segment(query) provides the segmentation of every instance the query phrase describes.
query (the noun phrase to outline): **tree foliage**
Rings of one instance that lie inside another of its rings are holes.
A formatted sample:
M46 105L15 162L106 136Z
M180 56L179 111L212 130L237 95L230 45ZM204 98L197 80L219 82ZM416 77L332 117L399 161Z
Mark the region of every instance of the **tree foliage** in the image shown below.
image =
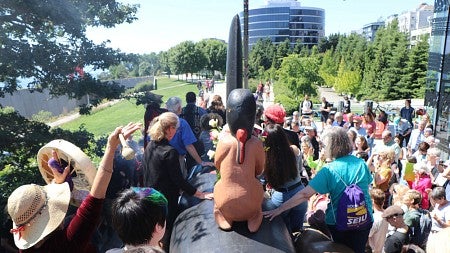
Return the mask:
M58 0L38 1L25 1L5 0L0 2L0 18L2 25L0 29L0 82L4 83L0 90L0 97L6 92L11 93L23 86L39 91L48 87L52 95L69 95L78 94L80 90L74 91L76 85L84 82L84 74L82 69L86 66L90 66L95 69L104 69L113 64L117 64L123 56L119 52L107 47L105 43L98 45L87 39L85 34L87 26L98 26L111 27L124 22L130 23L136 19L135 14L139 6L122 4L113 0L95 1ZM91 77L85 81L90 85L95 85L99 82L92 82ZM91 90L100 90L96 88Z
M189 73L192 74L197 73L205 67L206 61L206 57L204 53L194 42L190 41L185 41L170 49L169 63L171 67L175 74L186 74L186 78Z
M205 39L197 43L200 49L206 57L206 64L204 64L207 70L212 74L216 71L220 71L221 73L225 73L226 69L227 46L225 42L215 39Z
M277 72L278 82L287 86L292 92L295 97L299 97L301 95L306 94L317 95L316 86L324 81L322 79L318 74L319 65L317 59L309 57L301 57L298 55L292 54L284 58L280 68Z
M57 139L64 139L76 145L92 158L99 154L94 154L94 150L96 146L93 134L89 133L82 127L77 131L72 132L58 128L50 130L49 126L43 123L29 120L20 115L11 107L0 108L0 122L2 122L0 132L0 206L5 204L7 198L13 190L23 184L34 183L43 185L44 183L39 171L36 158L39 149L52 140Z
M266 38L267 39L262 39L258 40L256 44L252 48L249 54L249 77L255 77L262 71L260 70L266 71L272 67L274 58L275 51L275 47L270 39Z

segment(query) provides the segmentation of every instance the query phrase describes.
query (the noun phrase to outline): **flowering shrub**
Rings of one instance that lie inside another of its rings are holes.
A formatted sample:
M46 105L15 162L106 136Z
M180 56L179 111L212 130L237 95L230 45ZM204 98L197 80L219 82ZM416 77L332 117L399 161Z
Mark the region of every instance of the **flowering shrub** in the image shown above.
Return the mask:
M218 120L216 119L211 119L209 122L209 126L211 126L210 135L210 140L212 141L213 145L213 149L208 151L207 154L210 160L213 160L215 154L215 150L217 146L218 140L219 142L219 137L221 129L222 128L218 127Z

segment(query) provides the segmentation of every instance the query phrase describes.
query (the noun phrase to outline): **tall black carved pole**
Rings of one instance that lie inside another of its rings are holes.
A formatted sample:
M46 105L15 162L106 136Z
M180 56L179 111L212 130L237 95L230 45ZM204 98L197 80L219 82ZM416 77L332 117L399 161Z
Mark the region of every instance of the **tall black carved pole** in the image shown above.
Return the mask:
M249 4L249 0L244 0L244 25L243 42L244 62L244 88L247 89L249 88L248 84L249 68L248 62L249 50L249 41L248 28Z
M239 15L235 15L232 21L230 28L228 43L227 53L226 74L226 81L227 85L226 90L226 96L228 99L228 96L233 89L239 88L243 88L242 77L242 50L241 31L240 24Z

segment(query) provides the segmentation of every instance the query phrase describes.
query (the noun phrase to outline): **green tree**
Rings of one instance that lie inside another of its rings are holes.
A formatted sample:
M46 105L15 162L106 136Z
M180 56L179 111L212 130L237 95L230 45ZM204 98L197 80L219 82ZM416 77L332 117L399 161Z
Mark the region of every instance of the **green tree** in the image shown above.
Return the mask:
M329 50L334 49L336 48L340 38L340 37L344 35L336 34L332 34L327 37L321 38L318 44L318 49L320 53L323 53Z
M276 69L278 69L279 68L284 57L288 56L291 52L290 45L290 41L291 40L287 39L281 43L276 45L275 48L275 56L274 54L275 59L273 62L274 65L272 66Z
M302 40L298 39L297 39L293 49L292 52L292 53L296 54L300 54L302 47L303 47Z
M125 78L129 76L129 71L127 67L126 67L124 63L120 63L120 64L112 66L109 67L110 76L114 79L120 79Z
M4 83L0 90L0 97L6 92L10 93L20 88L18 80L26 80L26 86L39 91L47 87L52 95L61 95L66 94L72 97L75 92L66 88L68 82L74 82L70 86L77 90L76 85L85 81L93 86L99 83L84 79L81 69L86 66L91 66L95 69L105 69L114 64L118 64L125 56L117 51L107 47L106 42L98 45L86 38L85 32L87 26L97 26L112 27L123 22L132 23L136 18L135 14L139 5L122 4L113 0L97 1L90 0L82 2L75 0L23 1L3 0L0 4L0 17L2 25L0 27L0 75L0 82ZM89 89L94 91L99 89Z
M205 54L201 50L194 42L190 41L184 41L174 47L170 51L170 56L169 60L171 68L174 70L175 74L185 74L187 80L188 73L192 74L197 73L206 66L206 58Z
M139 58L139 76L146 76L153 75L157 73L157 71L161 69L161 66L159 57L156 53L152 52L153 53L141 55Z
M402 89L402 93L404 98L423 98L425 95L426 75L428 62L429 48L428 40L428 36L423 36L416 46L412 46L406 66L406 73L403 77L401 81Z
M319 68L318 60L314 58L310 57L301 57L298 55L292 54L284 58L280 68L277 72L278 82L277 84L287 86L292 93L295 100L297 100L300 95L306 94L317 95L317 84L323 83L323 79L319 76L318 72Z
M161 68L161 72L163 72L167 74L169 78L172 73L172 71L170 65L170 53L169 55L170 50L168 51L161 51L158 55L159 60L160 62Z
M403 91L401 80L405 74L406 64L408 57L408 43L406 34L399 31L398 26L398 22L395 18L387 27L381 28L377 31L370 55L371 59L369 65L364 74L363 83L364 89L361 89L363 96L369 98L377 100L386 100L399 99L403 98Z
M337 76L337 67L334 61L333 56L333 49L329 49L331 50L328 50L324 53L322 58L322 62L319 69L319 74L320 76L323 80L325 85L329 87L331 87L334 85L336 76Z
M271 68L274 60L275 48L270 39L266 38L267 39L262 39L258 40L256 44L252 48L249 54L249 77L255 77L260 73L260 67L265 71Z
M198 43L201 49L206 57L206 62L205 66L212 74L216 71L220 71L221 73L225 74L226 69L227 47L226 43L222 41L215 39L204 39Z
M336 91L340 93L344 93L357 94L359 90L361 79L361 75L359 71L355 70L350 70L346 68L346 65L343 58L339 67L339 68L337 76L335 79L335 83L334 87Z
M146 61L141 61L139 65L139 76L147 76L152 75L153 71L152 64Z
M308 46L303 44L300 50L299 55L301 57L308 57L310 55L310 51L308 47Z

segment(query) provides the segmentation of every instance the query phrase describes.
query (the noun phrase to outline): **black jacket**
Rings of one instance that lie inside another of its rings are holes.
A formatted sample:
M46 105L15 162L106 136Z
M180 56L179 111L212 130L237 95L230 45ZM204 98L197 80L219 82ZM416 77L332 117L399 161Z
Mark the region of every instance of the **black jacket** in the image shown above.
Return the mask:
M145 149L144 158L144 187L151 187L161 192L168 198L178 196L181 189L189 195L195 195L196 189L182 177L179 161L179 155L175 148L169 145L168 139L163 139L161 142L151 141Z

